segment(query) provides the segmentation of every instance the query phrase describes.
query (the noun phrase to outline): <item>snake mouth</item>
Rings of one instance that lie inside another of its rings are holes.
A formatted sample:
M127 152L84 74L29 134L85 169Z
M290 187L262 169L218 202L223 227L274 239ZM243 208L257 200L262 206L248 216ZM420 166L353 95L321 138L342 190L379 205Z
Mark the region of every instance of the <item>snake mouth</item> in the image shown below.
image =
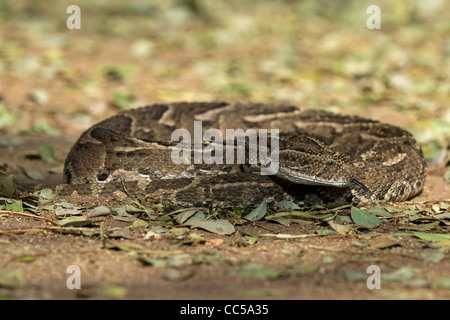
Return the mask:
M304 175L298 174L294 174L291 172L286 172L283 170L279 170L276 176L283 179L297 184L312 185L318 185L336 187L340 187L340 188L349 186L352 182L356 183L356 180L352 181L340 180L329 180L325 179L315 176ZM358 182L357 185L364 186Z

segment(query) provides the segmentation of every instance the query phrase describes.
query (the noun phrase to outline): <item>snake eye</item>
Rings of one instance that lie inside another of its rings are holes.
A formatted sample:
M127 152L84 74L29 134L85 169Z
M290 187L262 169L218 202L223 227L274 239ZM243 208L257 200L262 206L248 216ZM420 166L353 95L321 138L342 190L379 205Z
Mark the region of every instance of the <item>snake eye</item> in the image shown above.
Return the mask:
M328 159L324 162L328 165L333 165L334 163L332 159Z

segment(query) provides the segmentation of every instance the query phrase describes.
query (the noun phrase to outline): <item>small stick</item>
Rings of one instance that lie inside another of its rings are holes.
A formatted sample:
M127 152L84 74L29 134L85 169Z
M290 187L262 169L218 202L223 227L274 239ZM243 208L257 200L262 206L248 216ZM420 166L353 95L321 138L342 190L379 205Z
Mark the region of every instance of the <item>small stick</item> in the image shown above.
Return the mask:
M14 234L20 233L33 232L40 232L44 230L44 229L40 228L42 229L23 229L5 230L0 230L0 235L3 234L3 235Z
M60 227L62 226L57 227L53 226L43 226L39 228L22 229L2 230L0 230L0 235L3 234L5 235L12 234L31 232L38 232L47 231L62 232L68 232L79 233L83 231L87 231L87 228L75 227ZM93 231L90 228L89 231Z
M0 210L0 214L4 213L9 214L11 214L23 216L37 219L42 220L44 220L56 226L59 226L59 224L51 219L49 218L38 216L31 214L24 213L20 212L10 211L4 210Z

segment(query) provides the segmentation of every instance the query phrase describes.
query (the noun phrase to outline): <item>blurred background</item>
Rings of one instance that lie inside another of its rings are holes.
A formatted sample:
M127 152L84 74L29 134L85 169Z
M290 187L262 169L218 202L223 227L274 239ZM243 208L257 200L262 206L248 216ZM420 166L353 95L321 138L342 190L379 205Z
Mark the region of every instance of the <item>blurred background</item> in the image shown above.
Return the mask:
M442 0L414 1L376 1L381 10L381 30L369 30L365 24L370 15L366 11L373 1L333 1L177 0L129 1L107 0L88 1L0 0L0 133L7 136L41 133L46 136L69 136L73 140L90 125L121 110L158 102L219 100L282 103L370 117L407 128L417 137L429 159L441 158L450 138L450 2ZM81 8L81 30L69 30L65 23L72 13L66 13L67 7L74 4Z

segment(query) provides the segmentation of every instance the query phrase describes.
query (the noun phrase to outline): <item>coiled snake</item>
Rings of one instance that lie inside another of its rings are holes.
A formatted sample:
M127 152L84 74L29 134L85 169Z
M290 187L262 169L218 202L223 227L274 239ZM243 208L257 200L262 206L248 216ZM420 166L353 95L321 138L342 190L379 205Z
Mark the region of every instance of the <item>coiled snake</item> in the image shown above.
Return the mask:
M64 173L65 184L54 188L58 194L65 195L74 193L101 196L112 196L118 192L146 195L157 200L169 200L181 206L198 206L251 207L260 203L263 199L273 202L290 199L304 205L318 204L328 206L335 206L347 204L362 205L407 200L422 191L426 173L426 163L420 148L411 134L398 127L359 117L336 114L323 111L302 109L294 106L245 103L212 102L208 103L185 103L157 104L120 113L93 126L82 135L72 148L66 159ZM236 164L213 164L199 163L175 164L172 157L175 143L170 139L175 129L184 128L194 135L194 121L201 121L203 131L213 127L225 133L226 129L278 129L280 133L279 142L279 167L277 175L260 175L247 171L248 166Z

